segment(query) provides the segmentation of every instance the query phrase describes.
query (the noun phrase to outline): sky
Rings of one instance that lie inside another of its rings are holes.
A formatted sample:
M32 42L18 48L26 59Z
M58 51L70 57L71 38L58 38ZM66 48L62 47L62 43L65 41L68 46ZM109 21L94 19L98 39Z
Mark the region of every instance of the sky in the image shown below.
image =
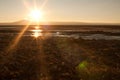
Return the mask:
M0 22L13 22L25 19L28 15L35 5L35 1L38 9L42 9L41 10L44 14L44 16L43 17L45 21L62 22L85 22L102 23L120 23L120 0L0 0Z

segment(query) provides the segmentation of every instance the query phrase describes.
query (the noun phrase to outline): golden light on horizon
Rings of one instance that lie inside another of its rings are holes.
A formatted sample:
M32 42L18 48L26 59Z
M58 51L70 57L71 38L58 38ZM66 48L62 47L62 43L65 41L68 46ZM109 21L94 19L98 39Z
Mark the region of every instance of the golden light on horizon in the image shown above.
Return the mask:
M42 11L37 9L33 10L32 10L29 15L29 20L34 22L38 22L42 19L43 15Z

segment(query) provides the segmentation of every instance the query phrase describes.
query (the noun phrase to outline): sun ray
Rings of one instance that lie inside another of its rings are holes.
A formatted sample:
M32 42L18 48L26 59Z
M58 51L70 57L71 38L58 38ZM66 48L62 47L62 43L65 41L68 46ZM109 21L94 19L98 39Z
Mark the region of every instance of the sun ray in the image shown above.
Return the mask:
M34 0L34 9L37 9L37 2L38 1Z
M33 3L31 4L30 5L29 0L23 0L23 2L25 6L28 10L28 13L29 11L30 15L28 15L24 18L27 20L33 22L33 24L38 25L39 25L43 22L47 22L45 23L48 24L48 22L45 18L43 10L44 7L48 1L49 0L40 0L42 1L38 3L40 4L38 4L37 0L33 0Z
M29 6L31 5L27 2L25 1L27 0L23 0L23 3L26 8L30 11L32 7L33 6Z
M43 8L46 4L48 1L49 0L44 0L43 4L40 6L40 9L44 9Z
M42 9L43 9L43 8L46 4L48 1L49 0L45 0L41 2L43 3L39 6L37 5L37 1L35 0L33 2L33 6L30 5L29 2L28 2L25 0L23 0L23 3L28 10L31 11L33 9L38 9L36 8Z
M25 32L28 28L30 24L30 22L28 25L23 28L23 29L19 34L12 42L12 44L8 47L6 51L8 52L13 50L13 48L14 50L16 46Z

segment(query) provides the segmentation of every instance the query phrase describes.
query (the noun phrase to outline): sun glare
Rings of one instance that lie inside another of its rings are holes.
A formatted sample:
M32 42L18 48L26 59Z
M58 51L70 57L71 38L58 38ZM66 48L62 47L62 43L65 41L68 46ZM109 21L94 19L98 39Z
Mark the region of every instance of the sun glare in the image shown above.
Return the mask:
M40 33L36 32L32 35L36 38L40 36Z
M31 21L38 22L40 21L43 15L42 16L42 11L38 10L34 10L30 12L29 17Z
M38 38L40 36L42 36L42 30L38 29L32 30L33 34L32 35L33 37Z

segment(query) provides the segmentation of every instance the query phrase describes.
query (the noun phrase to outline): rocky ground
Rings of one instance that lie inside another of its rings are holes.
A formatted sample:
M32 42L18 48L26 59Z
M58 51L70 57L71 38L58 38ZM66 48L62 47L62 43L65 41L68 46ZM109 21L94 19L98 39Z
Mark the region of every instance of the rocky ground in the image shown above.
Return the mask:
M120 50L120 41L114 40L108 40L110 41L104 40L84 40L79 38L79 39L68 38L52 37L42 37L36 38L29 36L24 36L19 40L21 41L11 42L14 40L15 36L7 34L5 35L0 35L0 80L119 80L120 78Z

